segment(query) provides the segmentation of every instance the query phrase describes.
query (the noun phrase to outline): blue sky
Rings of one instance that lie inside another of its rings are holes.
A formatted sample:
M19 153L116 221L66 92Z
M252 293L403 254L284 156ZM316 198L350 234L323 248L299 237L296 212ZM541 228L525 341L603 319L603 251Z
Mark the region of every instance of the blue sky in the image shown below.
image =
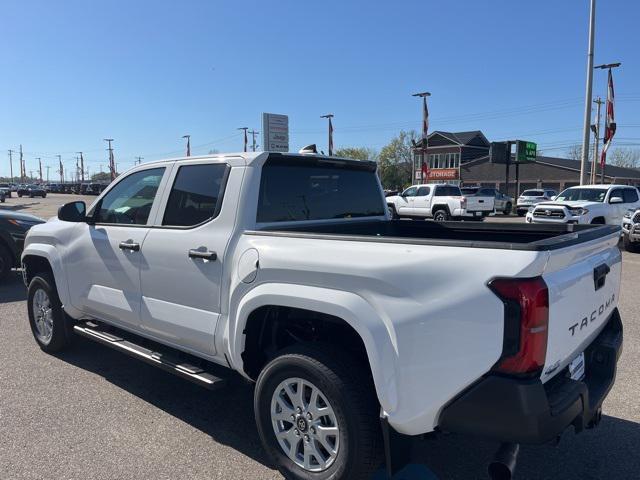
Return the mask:
M103 137L114 137L115 155L121 171L132 164L137 154L147 161L183 152L182 134L192 134L193 154L242 149L242 139L236 128L246 126L260 130L261 111L289 114L292 151L314 141L326 151L326 123L319 115L334 112L335 146L382 146L401 129L420 129L420 103L409 94L422 90L430 90L431 129L456 131L482 129L491 141L517 137L535 141L547 154L560 155L568 144L581 142L589 0L509 0L385 1L246 1L242 2L149 0L108 2L4 0L0 5L3 30L0 45L0 175L9 173L7 150L23 145L28 170L36 168L38 155L47 165L57 166L56 153L71 167L76 151L83 151L92 174L108 162ZM624 66L616 72L618 144L640 145L640 28L640 1L610 0L598 2L595 63L622 61ZM606 74L596 71L594 93L605 94Z

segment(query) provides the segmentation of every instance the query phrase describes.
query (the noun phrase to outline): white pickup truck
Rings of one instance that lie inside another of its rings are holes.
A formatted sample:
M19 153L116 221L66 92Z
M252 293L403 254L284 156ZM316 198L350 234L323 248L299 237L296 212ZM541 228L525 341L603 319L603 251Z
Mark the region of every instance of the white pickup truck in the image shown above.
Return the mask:
M473 196L465 197L458 186L446 184L432 184L430 185L414 185L406 189L399 195L386 197L386 201L392 217L396 219L401 217L418 218L431 218L436 221L442 221L468 219L482 219L494 211L494 197L488 196Z
M62 351L78 334L209 388L221 387L233 370L255 384L255 416L263 446L287 479L369 479L384 457L392 466L394 436L443 431L472 434L504 442L503 450L513 459L519 443L542 443L554 439L571 425L578 431L598 424L603 401L613 384L622 343L622 323L617 309L621 272L618 226L410 222L390 220L374 163L313 155L276 154L267 152L187 158L142 164L122 175L87 209L83 201L62 205L56 218L29 230L22 258L30 325L37 344L46 352ZM495 463L493 476L500 479L513 463Z
M640 197L637 187L622 185L585 185L568 188L555 197L554 201L544 201L530 207L526 215L526 223L557 223L580 224L606 224L620 226L625 213L631 208L640 208Z

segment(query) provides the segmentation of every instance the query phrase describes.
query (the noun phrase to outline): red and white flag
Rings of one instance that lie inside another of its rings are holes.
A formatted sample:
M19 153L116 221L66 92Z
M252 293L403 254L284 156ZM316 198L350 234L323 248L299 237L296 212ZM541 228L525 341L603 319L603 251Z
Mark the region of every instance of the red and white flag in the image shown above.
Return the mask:
M423 96L423 117L422 134L422 138L426 140L428 133L428 128L429 124L428 120L429 114L427 105L426 96Z
M329 134L328 151L328 155L332 157L333 149L333 129L331 117L329 117Z
M422 163L421 170L422 175L421 176L422 183L426 183L428 181L429 173L430 175L430 170L428 165L423 159Z
M612 73L611 69L609 69L608 76L608 87L606 105L606 114L604 138L604 147L601 155L600 164L602 169L604 169L606 162L606 154L616 130L616 126L614 112L614 106L615 100Z

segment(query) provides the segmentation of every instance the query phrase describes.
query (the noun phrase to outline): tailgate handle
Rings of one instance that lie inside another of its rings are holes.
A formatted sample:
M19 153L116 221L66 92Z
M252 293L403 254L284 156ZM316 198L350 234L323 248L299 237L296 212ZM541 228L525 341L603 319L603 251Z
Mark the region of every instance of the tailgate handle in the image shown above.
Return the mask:
M610 271L610 267L606 264L602 264L594 268L593 273L594 283L594 287L596 291L603 287L605 284L606 276Z

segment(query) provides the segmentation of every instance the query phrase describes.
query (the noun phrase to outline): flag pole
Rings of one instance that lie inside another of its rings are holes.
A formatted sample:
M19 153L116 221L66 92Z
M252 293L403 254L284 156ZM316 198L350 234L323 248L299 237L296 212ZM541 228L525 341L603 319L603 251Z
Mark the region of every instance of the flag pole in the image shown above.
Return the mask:
M599 69L608 69L606 106L605 127L603 142L603 148L600 159L601 171L601 184L604 184L606 160L606 155L611 143L616 130L616 125L614 111L615 98L612 71L613 68L621 67L621 62L604 64L593 67Z
M421 176L421 184L427 183L428 178L424 178L426 172L430 171L427 163L424 163L427 161L428 141L428 116L427 97L431 96L431 92L421 92L419 93L412 94L412 96L422 98L423 100L423 109L422 132L422 138L421 142L422 146L421 150L422 156L422 165L420 166ZM412 181L413 184L413 178Z

